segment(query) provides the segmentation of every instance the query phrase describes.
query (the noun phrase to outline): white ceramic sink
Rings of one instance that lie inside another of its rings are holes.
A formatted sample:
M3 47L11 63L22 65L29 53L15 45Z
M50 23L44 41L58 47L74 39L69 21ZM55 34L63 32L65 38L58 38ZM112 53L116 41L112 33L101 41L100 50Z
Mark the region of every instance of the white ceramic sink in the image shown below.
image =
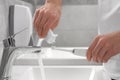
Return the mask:
M89 80L90 77L92 72L92 68L45 68L46 80ZM16 76L12 79L15 80L42 80L41 75L41 73L40 68L35 67L37 68L32 68L28 67L30 68L20 67L14 67L13 74L13 76Z
M96 65L100 66L100 64L91 63L86 60L85 56L82 55L86 53L83 53L80 57L80 55L78 56L73 54L69 52L62 51L56 50L52 50L49 48L45 48L45 53L42 54L44 69L45 71L46 80L93 80L90 78L93 78L95 73L94 72L94 66ZM32 55L30 54L25 54L27 55L23 55L19 57L18 58L15 62L12 73L13 80L42 80L41 77L41 73L40 69L41 70L39 66L38 65L38 55L34 54Z

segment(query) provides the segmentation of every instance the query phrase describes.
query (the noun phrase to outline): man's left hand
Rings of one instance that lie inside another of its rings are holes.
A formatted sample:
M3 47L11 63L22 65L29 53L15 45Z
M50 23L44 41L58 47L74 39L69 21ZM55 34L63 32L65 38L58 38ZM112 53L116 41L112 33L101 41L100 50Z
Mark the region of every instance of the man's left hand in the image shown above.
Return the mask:
M118 55L116 54L120 53L120 32L115 32L107 34L103 35L100 35L95 38L93 42L90 46L87 52L87 58L90 62L92 60L96 62L103 63L104 62L105 63L113 56Z

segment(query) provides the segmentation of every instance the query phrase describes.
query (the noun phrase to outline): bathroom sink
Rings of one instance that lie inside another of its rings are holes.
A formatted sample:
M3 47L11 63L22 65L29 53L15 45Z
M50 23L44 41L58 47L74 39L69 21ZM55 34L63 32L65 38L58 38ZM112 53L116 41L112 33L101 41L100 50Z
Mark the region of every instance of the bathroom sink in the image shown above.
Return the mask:
M46 80L91 80L94 78L95 70L94 72L93 68L85 68L87 67L83 68L77 68L71 67L73 68L45 68L45 74ZM38 67L30 67L16 66L13 68L12 79L14 80L45 80L43 79L42 79L41 72L40 70L42 70Z
M43 68L45 72L45 75L46 80L91 80L94 78L95 70L94 68L103 66L100 64L98 64L90 62L87 61L85 56L83 56L87 53L81 53L81 55L76 55L71 52L64 51L48 48L44 48L42 53ZM45 80L45 79L42 79L41 68L39 64L39 59L38 61L39 56L35 54L26 54L17 58L15 62L13 67L12 76L13 80ZM85 52L84 50L83 52Z
M46 80L89 80L92 70L93 69L87 68L45 68ZM33 76L34 80L40 80L41 78L40 73L41 75L41 72L39 68L33 68Z

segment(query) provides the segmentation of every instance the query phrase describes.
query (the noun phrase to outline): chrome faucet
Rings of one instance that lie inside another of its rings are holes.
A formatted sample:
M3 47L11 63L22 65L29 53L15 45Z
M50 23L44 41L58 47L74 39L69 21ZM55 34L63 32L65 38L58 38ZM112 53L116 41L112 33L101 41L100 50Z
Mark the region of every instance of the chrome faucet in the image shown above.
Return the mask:
M13 64L17 57L23 54L27 54L25 53L29 54L40 53L41 52L40 47L16 47L15 44L15 40L11 37L7 39L6 38L3 42L4 46L3 54L0 67L0 80L12 80L11 77L11 73Z
M27 36L24 36L24 37L27 42L26 38L26 37L31 39L30 40L32 40L31 38L30 38L32 34L29 34L29 32L30 31L31 31L30 27L32 27L32 15L30 10L27 6L17 5L11 5L9 8L9 19L8 17L9 23L8 37L9 36L7 39L3 40L3 45L4 45L2 57L0 67L0 80L11 80L11 74L12 66L16 58L20 55L28 53L32 54L36 53L40 53L41 52L40 47L19 47L18 48L17 41L15 43L16 38L14 37L24 31L29 30ZM21 16L17 15L17 11L22 11L20 10L24 11L22 12L23 14ZM31 43L29 43L30 41L28 40L28 43L27 43L23 46L28 46L27 44L31 45L32 46L32 41L31 42ZM23 21L25 15L28 15L25 17L25 21ZM22 19L19 17L23 17ZM18 28L17 30L16 32L16 28ZM19 26L17 26L20 25L20 29ZM20 34L19 37L20 39ZM16 25L14 24L18 24Z

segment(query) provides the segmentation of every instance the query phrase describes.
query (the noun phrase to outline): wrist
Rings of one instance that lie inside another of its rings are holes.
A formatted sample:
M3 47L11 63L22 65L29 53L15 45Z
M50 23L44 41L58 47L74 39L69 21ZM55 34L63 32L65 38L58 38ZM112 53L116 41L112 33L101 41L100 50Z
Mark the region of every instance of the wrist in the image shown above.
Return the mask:
M61 7L62 3L62 0L46 0L45 4L52 4L56 6L57 7Z

